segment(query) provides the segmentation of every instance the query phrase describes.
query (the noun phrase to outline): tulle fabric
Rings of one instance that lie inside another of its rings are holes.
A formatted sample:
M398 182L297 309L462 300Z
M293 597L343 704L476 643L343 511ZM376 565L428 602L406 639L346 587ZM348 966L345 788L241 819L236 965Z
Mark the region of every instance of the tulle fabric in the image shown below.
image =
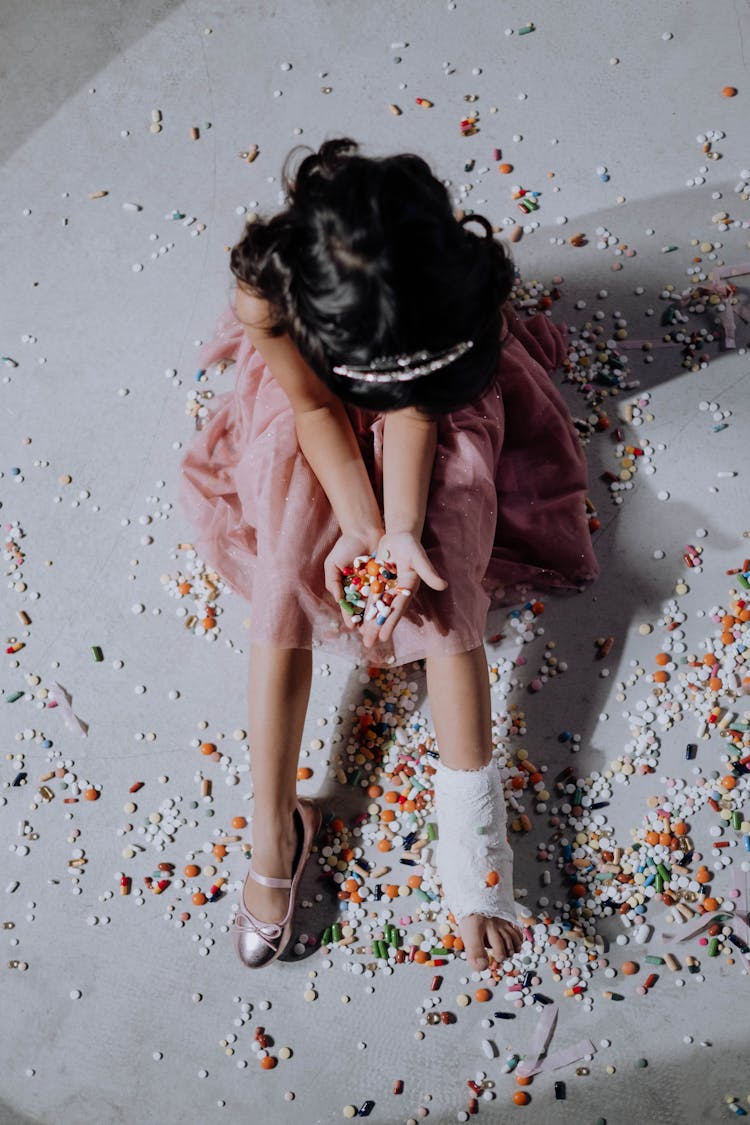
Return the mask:
M299 447L289 399L249 340L231 305L221 315L214 337L201 348L198 361L203 369L221 360L234 361L234 386L210 400L209 415L191 440L181 462L179 498L196 551L250 606L251 641L288 648L324 647L376 665L399 664L431 655L452 654L476 647L483 640L488 609L522 600L533 590L582 587L598 575L585 510L587 475L585 459L565 403L548 375L565 356L566 331L541 314L524 321L508 308L497 378L478 402L441 418L422 543L438 573L450 583L445 591L435 592L422 583L387 646L364 650L356 632L342 626L340 610L325 589L323 563L340 530L323 490ZM383 414L346 406L378 501L382 504Z

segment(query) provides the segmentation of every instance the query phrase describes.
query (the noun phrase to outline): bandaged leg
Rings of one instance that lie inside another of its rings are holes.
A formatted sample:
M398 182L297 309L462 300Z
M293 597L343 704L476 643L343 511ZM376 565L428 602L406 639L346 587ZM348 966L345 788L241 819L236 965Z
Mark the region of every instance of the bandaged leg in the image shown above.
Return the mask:
M457 922L471 913L511 921L523 933L523 928L517 918L513 887L513 852L506 839L507 817L503 786L498 766L493 762L478 770L454 770L438 762L434 779L435 807L438 824L438 839L435 857L445 900Z

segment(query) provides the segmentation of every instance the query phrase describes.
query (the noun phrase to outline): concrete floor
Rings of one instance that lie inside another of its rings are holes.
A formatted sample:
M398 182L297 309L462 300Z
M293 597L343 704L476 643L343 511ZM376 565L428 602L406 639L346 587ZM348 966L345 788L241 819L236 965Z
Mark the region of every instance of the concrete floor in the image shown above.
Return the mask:
M736 830L705 804L729 768L721 736L698 736L713 701L741 719L746 710L739 677L745 625L725 652L723 695L684 689L690 656L702 657L748 556L748 324L738 318L737 349L706 345L711 362L695 371L683 367L679 344L656 346L649 364L634 340L661 340L670 286L678 293L718 265L748 262L748 73L749 8L733 3L538 0L534 7L456 0L450 4L5 0L2 52L4 164L0 512L6 545L2 824L8 851L4 863L0 1123L339 1122L347 1105L373 1104L377 1124L460 1121L482 1071L489 1086L478 1115L492 1122L642 1125L718 1122L734 1118L727 1096L749 1108L746 956L727 942L715 958L700 942L705 933L670 947L678 922L656 898L644 899L650 940L634 941L633 918L600 913L592 874L583 932L556 971L543 922L509 970L533 968L537 980L518 1009L493 985L492 1003L461 1006L455 998L475 990L463 960L440 968L397 964L391 972L371 954L363 925L349 951L314 947L251 975L234 959L228 928L246 860L238 844L221 860L210 854L234 817L251 813L244 728L248 606L221 588L214 642L185 625L194 603L175 590L190 573L199 590L203 572L176 504L177 466L195 423L188 411L194 391L231 387L231 371L195 383L196 358L231 290L225 249L242 231L242 211L279 206L279 168L293 144L348 133L368 152L417 151L449 182L457 204L487 214L499 226L519 219L511 185L539 191L540 210L513 252L526 282L565 278L554 314L577 330L593 322L607 338L626 321L631 385L602 403L612 423L588 440L600 583L581 597L548 598L523 645L501 614L491 627L506 636L491 646L499 756L525 749L550 780L570 763L585 795L600 795L611 772L609 805L598 814L614 848L641 839L655 808L691 800L689 886L702 861L712 873L711 892L736 917L731 932L742 938L748 895L743 829ZM339 752L363 703L361 673L317 651L304 761L314 771L301 788L348 823L369 801L335 779ZM514 835L516 894L564 932L570 903L560 851L577 831L554 788L545 810L522 794L533 825ZM519 1087L501 1065L511 1051L528 1059L543 994L558 1006L549 1055L586 1040L592 1057L537 1074L526 1108L511 1101ZM313 863L296 935L319 937L335 917L336 901ZM415 713L429 723L420 671L393 675L400 722L413 746ZM611 493L601 473L621 473L623 451L612 435L645 449L627 489ZM406 945L418 931L430 946L430 913L411 895ZM546 644L568 668L532 693ZM157 897L143 883L165 861L176 865L174 881ZM580 420L592 412L584 390L555 377ZM194 907L190 898L223 873L225 898ZM654 695L655 654L675 657L662 696ZM275 1069L261 1070L252 1034L263 1025ZM685 308L688 331L713 328L710 314ZM584 970L587 998L568 994L570 967ZM49 708L55 680L69 693L86 738L61 698ZM675 972L643 960L675 950ZM63 802L86 787L99 787L99 801ZM510 728L507 708L525 711L525 734ZM742 811L747 774L725 803ZM479 112L474 136L461 136L460 119ZM615 639L607 659L596 661L596 638ZM686 566L686 543L702 549L700 568ZM638 990L652 968L659 978L644 996ZM455 1023L430 1023L435 1010L455 1015ZM130 896L120 895L120 873L133 878ZM201 743L214 743L219 761L200 755ZM500 176L493 152L515 166ZM555 1100L554 1082L566 1083L566 1101ZM579 744L559 741L561 731L581 735Z

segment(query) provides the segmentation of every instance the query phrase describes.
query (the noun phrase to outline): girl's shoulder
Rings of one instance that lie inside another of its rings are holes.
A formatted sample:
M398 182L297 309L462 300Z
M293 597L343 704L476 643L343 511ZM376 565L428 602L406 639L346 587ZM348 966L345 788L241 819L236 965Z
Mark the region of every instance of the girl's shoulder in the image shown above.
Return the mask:
M237 285L233 307L238 320L255 335L263 337L273 325L273 320L270 303L263 298L251 294L246 290Z
M288 333L272 336L268 330L274 325L270 304L262 298L253 296L238 287L234 309L248 339L265 363L269 371L285 392L295 413L302 413L329 404L334 397L303 357Z

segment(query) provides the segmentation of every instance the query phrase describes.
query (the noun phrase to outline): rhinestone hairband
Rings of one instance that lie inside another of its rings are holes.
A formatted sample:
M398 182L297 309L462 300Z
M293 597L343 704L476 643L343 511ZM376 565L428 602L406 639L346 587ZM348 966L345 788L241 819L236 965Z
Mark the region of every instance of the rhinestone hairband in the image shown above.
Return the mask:
M474 345L473 340L467 340L442 351L432 352L423 350L409 355L389 356L380 357L365 365L340 365L332 367L333 372L344 377L369 382L383 383L408 381L438 370L459 358Z

